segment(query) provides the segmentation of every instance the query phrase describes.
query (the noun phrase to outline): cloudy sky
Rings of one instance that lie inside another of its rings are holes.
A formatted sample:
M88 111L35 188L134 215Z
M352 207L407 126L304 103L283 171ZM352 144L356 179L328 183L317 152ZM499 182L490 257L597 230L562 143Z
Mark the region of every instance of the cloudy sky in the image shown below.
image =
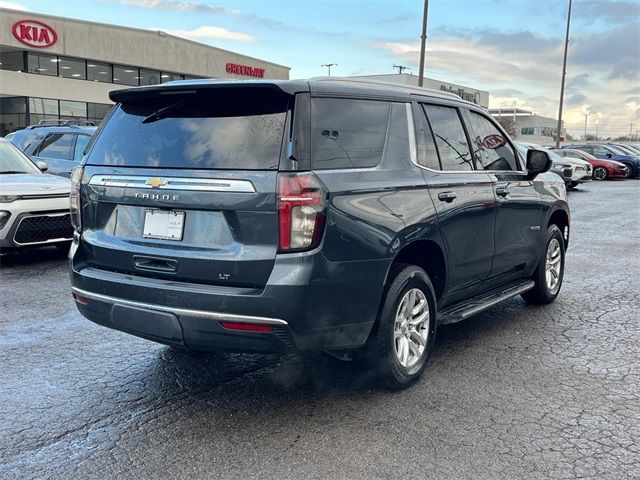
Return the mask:
M220 0L106 0L86 1L16 0L0 4L39 12L156 30L160 29L195 40L289 66L292 78L322 75L327 71L320 64L337 63L332 73L336 75L350 75L392 73L394 64L407 65L414 74L418 73L420 27L423 1L419 0ZM544 115L557 116L563 42L568 0L430 0L429 33L426 62L426 76L459 83L490 91L491 107L516 106ZM574 0L571 31L564 118L570 133L582 135L586 113L589 131L608 136L617 136L640 130L640 0Z

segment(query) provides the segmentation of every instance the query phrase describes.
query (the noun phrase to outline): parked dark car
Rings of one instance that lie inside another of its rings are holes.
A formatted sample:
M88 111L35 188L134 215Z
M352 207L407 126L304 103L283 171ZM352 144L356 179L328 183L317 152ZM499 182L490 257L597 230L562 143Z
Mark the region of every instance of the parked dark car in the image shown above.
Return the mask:
M624 178L628 176L628 168L622 163L611 160L600 159L584 151L578 150L576 149L562 148L560 149L552 149L551 151L562 157L570 157L583 159L591 164L593 168L593 178L596 180L604 180L614 178Z
M603 144L576 144L572 145L563 145L562 148L575 149L587 152L600 159L605 159L617 161L624 164L628 169L627 178L636 177L640 177L640 157L627 154L618 150L614 146Z
M354 357L372 365L382 381L391 388L404 388L421 376L433 347L437 325L461 321L517 294L533 305L550 303L557 297L562 283L570 217L563 179L546 171L552 166L547 151L529 150L524 160L500 126L481 108L448 93L383 83L317 78L307 81L185 81L111 92L111 99L117 104L99 130L82 165L72 176L71 215L76 231L70 257L73 294L80 312L96 323L173 346L195 350L267 352L325 350L340 358Z
M34 161L40 160L46 162L49 168L48 173L66 177L70 177L72 170L80 164L84 151L96 129L92 124L84 126L77 125L78 122L63 121L53 124L47 121L12 133L8 139Z

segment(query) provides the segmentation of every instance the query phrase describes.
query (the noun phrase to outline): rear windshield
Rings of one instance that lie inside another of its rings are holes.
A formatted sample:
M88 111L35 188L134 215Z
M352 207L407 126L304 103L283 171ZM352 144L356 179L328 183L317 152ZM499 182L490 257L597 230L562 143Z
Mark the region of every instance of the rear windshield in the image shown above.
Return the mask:
M240 94L221 91L216 94L194 94L185 99L178 96L120 104L107 121L91 150L87 163L93 165L204 169L230 169L253 170L277 169L278 167L288 105L288 97L284 95L245 91Z

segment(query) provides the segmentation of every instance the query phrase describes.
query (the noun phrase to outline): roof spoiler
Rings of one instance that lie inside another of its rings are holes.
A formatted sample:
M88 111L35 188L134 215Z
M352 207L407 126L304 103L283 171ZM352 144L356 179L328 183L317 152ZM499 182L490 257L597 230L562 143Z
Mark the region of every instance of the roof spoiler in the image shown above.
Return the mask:
M137 100L152 99L156 99L165 95L169 96L192 95L201 92L209 92L214 90L250 88L255 89L276 90L288 94L293 94L302 91L308 91L308 85L305 81L306 89L299 88L304 84L300 81L300 86L287 81L243 80L232 80L199 79L195 80L186 80L169 82L159 85L139 87L115 90L109 93L109 98L114 102L118 103Z

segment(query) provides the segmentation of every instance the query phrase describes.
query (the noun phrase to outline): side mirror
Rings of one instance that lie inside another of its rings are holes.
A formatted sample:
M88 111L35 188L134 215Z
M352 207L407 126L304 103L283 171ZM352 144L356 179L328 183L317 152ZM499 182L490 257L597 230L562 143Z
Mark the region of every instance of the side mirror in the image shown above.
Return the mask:
M609 159L612 158L612 154L611 153L607 153L606 155L608 159L609 157Z
M552 161L550 157L547 152L540 150L527 150L527 158L526 165L529 179L533 179L538 175L547 171L552 167Z
M40 160L35 162L36 166L41 170L39 171L46 172L48 169L48 164L45 162Z

